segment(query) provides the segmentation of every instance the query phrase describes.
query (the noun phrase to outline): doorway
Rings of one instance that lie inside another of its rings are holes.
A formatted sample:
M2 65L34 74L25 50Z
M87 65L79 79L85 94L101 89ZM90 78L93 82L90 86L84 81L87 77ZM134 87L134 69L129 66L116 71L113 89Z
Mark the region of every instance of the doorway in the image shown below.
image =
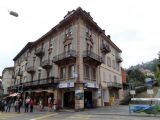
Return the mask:
M84 107L87 108L93 108L92 95L92 91L85 91L84 94Z
M66 92L64 93L64 97L63 101L64 105L62 105L66 108L74 108L75 104L75 96L74 91L69 91L71 92Z

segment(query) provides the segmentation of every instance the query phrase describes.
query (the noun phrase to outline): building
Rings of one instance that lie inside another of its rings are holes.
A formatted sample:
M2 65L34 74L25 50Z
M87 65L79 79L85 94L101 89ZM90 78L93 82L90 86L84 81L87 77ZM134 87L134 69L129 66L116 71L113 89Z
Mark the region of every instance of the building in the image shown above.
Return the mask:
M34 100L37 105L39 99L43 99L45 105L47 105L47 99L49 96L53 98L57 108L65 108L63 107L75 108L77 111L86 107L95 107L107 105L112 104L118 104L118 102L121 98L122 85L121 70L121 61L122 63L121 53L122 51L111 41L111 37L109 35L105 35L105 31L100 28L90 15L91 14L83 10L80 7L75 10L73 10L67 13L62 21L48 32L40 38L34 42L30 42L18 53L14 59L15 78L14 84L9 87L9 90L17 92L17 91L22 92L24 97L28 96L34 96Z
M2 81L3 91L4 89L3 93L4 95L8 95L9 94L8 87L9 87L14 83L12 83L14 79L14 67L6 67L8 68L4 68L4 70L2 72Z
M3 95L3 89L1 75L0 78L0 99Z

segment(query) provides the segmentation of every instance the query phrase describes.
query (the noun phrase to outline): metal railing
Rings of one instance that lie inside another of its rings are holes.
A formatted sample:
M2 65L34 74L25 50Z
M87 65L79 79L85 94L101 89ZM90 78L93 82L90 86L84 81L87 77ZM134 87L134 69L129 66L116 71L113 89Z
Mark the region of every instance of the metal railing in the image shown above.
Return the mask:
M37 80L29 81L22 83L24 87L25 86L31 86L42 85L55 83L54 78L55 77L47 77L49 78L41 79Z
M109 45L102 43L101 46L101 51L105 53L107 53L111 52L111 50L109 46Z
M87 51L83 51L83 56L84 58L87 57L91 58L101 63L103 62L103 61L102 57L93 52L89 50L85 50Z
M76 57L76 55L77 55L75 50L70 50L66 52L64 52L54 57L53 58L53 62L57 62L57 61L61 60L72 57Z
M50 60L46 60L42 61L41 65L43 66L41 67L52 67L52 61Z
M35 70L34 66L27 66L26 69L27 72L30 73L34 73L35 71Z
M35 55L40 56L38 55L43 55L44 54L44 50L41 46L39 49L38 47L35 51Z
M107 82L107 86L109 87L122 88L122 84L121 83L113 82Z

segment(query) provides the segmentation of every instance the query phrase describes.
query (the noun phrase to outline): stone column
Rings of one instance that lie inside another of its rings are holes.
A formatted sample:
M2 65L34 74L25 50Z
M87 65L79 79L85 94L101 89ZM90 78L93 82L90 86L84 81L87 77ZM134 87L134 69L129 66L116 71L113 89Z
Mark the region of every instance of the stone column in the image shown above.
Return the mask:
M82 39L80 28L81 20L82 19L78 18L77 23L77 57L76 61L77 69L77 73L78 75L77 80L75 84L75 110L78 111L84 109L84 94L83 79L83 54L82 56L83 49L81 47L81 43L83 40L82 41L83 37Z

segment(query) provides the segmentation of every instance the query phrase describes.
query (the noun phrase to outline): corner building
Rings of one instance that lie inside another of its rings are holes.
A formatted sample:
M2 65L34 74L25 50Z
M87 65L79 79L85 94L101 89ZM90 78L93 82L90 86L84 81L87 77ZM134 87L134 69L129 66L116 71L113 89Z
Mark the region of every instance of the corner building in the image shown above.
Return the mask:
M69 11L62 21L48 32L40 38L34 42L29 42L17 55L14 59L15 76L15 80L13 85L9 87L9 91L19 92L21 91L24 98L27 96L33 96L35 103L38 103L38 99L43 99L45 105L47 105L47 99L50 95L53 98L57 108L73 108L76 110L80 110L89 107L98 107L108 105L117 104L120 99L121 101L121 94L123 91L122 86L121 69L121 65L122 59L120 55L122 51L112 42L109 35L107 36L105 35L105 31L100 28L90 15L89 13L83 10L80 7L75 10Z

